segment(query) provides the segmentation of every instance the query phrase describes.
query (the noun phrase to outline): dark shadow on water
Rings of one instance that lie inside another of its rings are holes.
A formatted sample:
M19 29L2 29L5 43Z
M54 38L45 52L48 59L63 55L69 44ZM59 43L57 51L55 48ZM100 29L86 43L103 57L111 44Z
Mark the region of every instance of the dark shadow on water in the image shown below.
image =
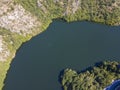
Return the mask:
M103 61L98 61L100 62L96 62L93 66L90 66L80 71L77 71L78 75L80 73L84 73L84 72L93 70L93 67L98 67L102 65L103 65Z
M64 70L63 68L63 70L61 70L58 77L58 81L61 85L61 89L64 90L64 87L63 89L61 82L62 84L62 77L64 73L65 68Z
M102 65L103 65L103 61L101 61L94 64L96 65L94 66L98 67Z
M102 65L103 65L103 61L98 61L100 62L97 62L92 66L86 68L80 71L76 71L78 74L83 73L87 71L89 71L93 70L93 67L98 67ZM62 82L62 77L64 74L65 69L62 69L59 74L58 79L58 81L61 85ZM65 89L61 86L61 89L63 90ZM72 69L72 68L71 67L71 69Z

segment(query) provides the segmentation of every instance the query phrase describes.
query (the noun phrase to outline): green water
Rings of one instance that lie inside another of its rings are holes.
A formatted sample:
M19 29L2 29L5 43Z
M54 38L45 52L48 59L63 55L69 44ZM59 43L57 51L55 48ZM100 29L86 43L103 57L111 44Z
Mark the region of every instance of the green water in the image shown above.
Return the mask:
M21 47L18 51L16 56L12 63L9 71L8 72L7 77L5 81L5 86L3 90L61 90L61 86L58 80L60 71L66 68L71 68L75 70L80 70L84 69L97 62L104 60L120 60L120 26L118 27L112 27L105 25L88 22L80 22L66 23L62 21L54 21L45 32L35 37L21 46Z

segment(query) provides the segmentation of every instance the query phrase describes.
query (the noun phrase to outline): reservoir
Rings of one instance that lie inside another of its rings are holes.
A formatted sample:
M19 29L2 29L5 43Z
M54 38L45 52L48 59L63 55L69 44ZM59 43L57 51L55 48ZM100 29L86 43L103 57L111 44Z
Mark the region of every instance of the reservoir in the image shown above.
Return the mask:
M97 62L107 60L113 60L120 61L120 26L114 27L96 23L88 22L82 21L84 22L75 22L69 23L62 21L58 20L54 20L50 25L47 30L33 38L29 41L22 45L20 49L17 51L16 56L11 64L11 66L8 72L7 77L4 83L5 83L3 90L62 90L61 87L59 80L59 75L62 70L67 68L71 68L78 71L82 70L92 65Z

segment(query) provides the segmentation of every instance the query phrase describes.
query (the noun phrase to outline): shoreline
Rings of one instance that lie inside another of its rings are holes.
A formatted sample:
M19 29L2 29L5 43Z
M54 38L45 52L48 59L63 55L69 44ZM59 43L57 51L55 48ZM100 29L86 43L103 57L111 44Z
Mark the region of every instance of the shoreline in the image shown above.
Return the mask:
M43 2L39 2L42 6L43 7L38 7L37 4L37 0L27 2L29 1L25 0L25 2L23 2L20 0L11 0L12 2L12 4L10 6L10 10L7 7L6 10L10 11L8 12L5 11L1 14L4 14L3 17L1 15L0 18L3 20L5 16L8 16L14 13L14 9L16 10L15 6L19 5L23 7L24 8L20 9L21 11L23 10L23 18L24 14L28 16L33 22L31 23L36 23L37 26L37 24L36 22L40 23L40 26L38 23L38 26L34 28L30 28L32 33L27 35L26 34L29 31L24 32L24 30L19 33L12 33L15 32L15 31L12 25L10 23L7 28L6 25L0 24L3 25L3 28L0 28L2 34L3 34L5 42L5 44L8 48L6 49L10 50L11 54L7 59L5 62L0 62L0 73L1 71L0 78L0 90L2 90L2 88L4 85L4 83L3 83L5 79L11 63L14 58L17 51L18 51L22 44L29 41L32 37L34 37L39 34L46 30L53 21L59 19L63 20L63 21L68 23L77 22L88 21L86 22L98 23L110 26L120 26L119 12L116 12L120 10L115 6L116 7L110 6L113 7L116 11L115 16L113 17L111 17L111 15L110 11L106 8L105 10L101 8L101 12L99 12L93 7L95 9L95 13L89 11L91 11L91 7L89 8L84 5L90 6L89 5L89 4L85 2L82 2L83 4L80 8L79 5L74 4L77 3L73 1L72 3L68 2L64 2L64 0L61 0L61 3L57 2L51 2L51 0L48 1L48 5L47 3L41 0ZM18 19L14 18L10 18L11 19L13 19L17 22L14 24L18 23ZM71 7L73 7L73 5L75 5L79 7L74 7L75 8L71 10ZM12 42L10 42L12 39L13 43L14 44L9 44ZM24 24L20 27L26 27ZM5 22L10 21L8 18ZM82 11L81 7L83 8L86 10L83 10ZM19 20L24 22L24 20L19 19ZM89 2L93 4L94 4L94 0L93 2ZM76 10L76 12L74 13L72 12ZM9 29L12 31L14 32L10 32ZM64 15L63 15L64 13L68 13ZM4 8L4 4L2 4L3 6ZM105 12L103 11L107 11L107 13ZM108 13L108 16L104 16L107 15ZM29 29L28 27L26 30ZM58 6L56 5L57 3L58 5ZM108 7L107 4L106 7ZM11 13L9 13L9 12L11 11ZM96 15L97 13L98 15L98 16ZM12 27L13 29L13 30L11 29ZM0 9L1 11L1 6ZM24 34L26 35L25 37ZM99 1L98 3L100 3ZM119 3L118 1L117 3ZM32 4L32 8L31 6ZM117 19L116 17L117 15ZM106 5L106 2L105 3ZM99 4L98 5L99 7ZM19 8L18 9L19 11ZM25 9L25 12L24 10ZM34 18L36 19L33 19ZM28 21L29 23L29 20ZM27 23L26 24L27 26Z

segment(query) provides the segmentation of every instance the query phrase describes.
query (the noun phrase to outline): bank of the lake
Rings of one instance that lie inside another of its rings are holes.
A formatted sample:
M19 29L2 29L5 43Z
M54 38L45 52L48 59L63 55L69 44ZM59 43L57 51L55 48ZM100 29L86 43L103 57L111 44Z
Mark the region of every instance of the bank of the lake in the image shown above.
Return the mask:
M5 81L5 86L2 90L49 90L47 89L54 90L61 90L61 86L58 80L60 78L58 78L60 71L66 68L71 68L75 70L79 71L94 64L96 62L98 62L102 60L120 60L120 55L119 57L120 50L119 45L120 47L120 39L119 41L120 35L120 28L119 26L115 27L108 26L106 25L88 22L78 22L68 23L61 21L54 21L49 27L48 29L41 34L35 37L28 42L22 45L22 46L18 51L15 58L11 64L11 66L8 72L7 77Z
M7 71L9 68L10 64L16 53L16 52L21 45L22 43L27 41L31 38L35 36L45 30L47 30L46 29L52 21L52 19L61 18L69 22L76 21L84 21L84 20L97 22L109 25L120 25L120 10L119 6L120 2L118 0L114 1L110 0L109 1L103 0L95 1L97 0L91 0L93 1L87 0L88 1L82 0L3 0L1 1L0 2L0 12L1 10L0 17L0 41L2 44L1 46L0 44L0 48L2 48L2 50L0 53L0 57L3 59L0 59L0 90L1 90L3 86L3 82L6 76Z

